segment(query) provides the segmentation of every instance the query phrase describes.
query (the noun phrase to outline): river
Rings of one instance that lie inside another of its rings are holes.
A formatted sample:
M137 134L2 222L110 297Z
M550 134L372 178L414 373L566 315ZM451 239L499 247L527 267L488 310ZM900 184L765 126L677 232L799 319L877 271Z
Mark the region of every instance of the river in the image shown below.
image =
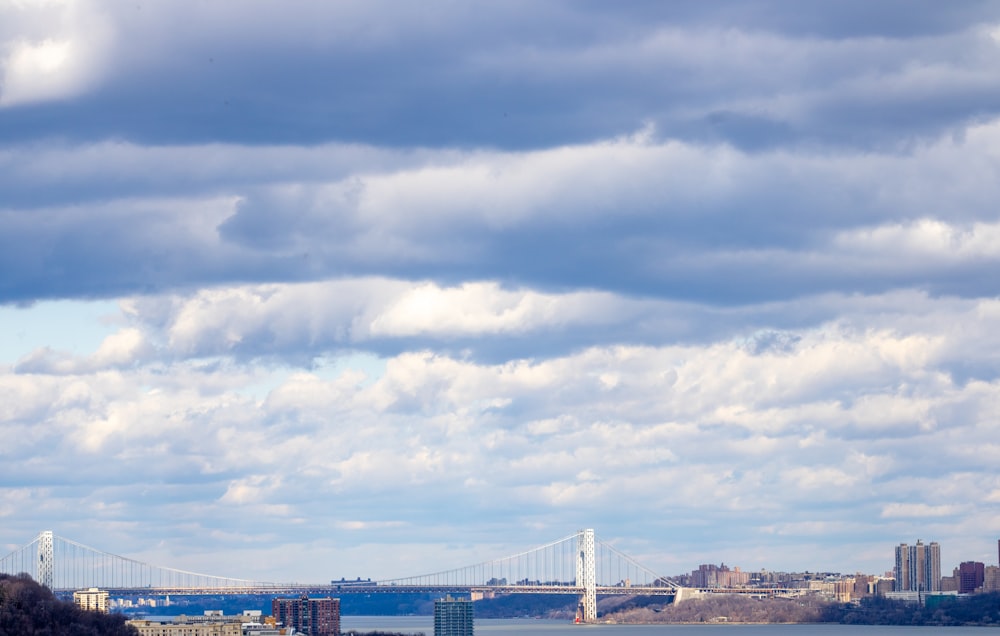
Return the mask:
M1000 635L1000 630L996 631L982 627L921 627L899 626L863 626L828 624L775 624L761 625L723 624L689 625L660 624L656 625L576 625L570 622L539 619L476 619L475 624L476 636L765 636L861 636L928 636L939 633L948 636L962 636L973 634L979 636ZM423 632L427 636L433 636L433 616L341 616L341 630L404 632L409 633Z

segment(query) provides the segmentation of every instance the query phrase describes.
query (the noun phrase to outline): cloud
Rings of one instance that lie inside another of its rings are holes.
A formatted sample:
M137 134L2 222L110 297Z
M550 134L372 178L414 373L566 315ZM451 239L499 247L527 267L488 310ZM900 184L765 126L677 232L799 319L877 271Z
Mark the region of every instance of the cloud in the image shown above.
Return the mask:
M869 293L909 287L960 295L996 294L996 284L980 270L996 259L995 178L982 179L997 170L990 148L998 127L993 121L967 129L962 139L946 137L908 153L773 151L750 154L728 146L656 141L644 133L587 144L520 153L429 151L416 156L348 145L298 151L281 148L252 149L239 167L240 147L141 149L115 146L44 152L26 169L16 159L27 147L7 158L16 173L8 178L15 193L25 178L36 192L59 174L80 185L83 198L72 205L5 208L0 213L5 228L3 260L15 274L4 281L0 296L10 301L32 296L102 296L256 280L290 281L369 276L434 280L440 285L456 285L470 278L520 286L624 291L647 296L740 302L836 291ZM131 162L155 173L166 164L166 175L152 180L136 170L127 196L107 198L104 176ZM234 173L213 187L202 170ZM290 161L297 167L267 177L267 166ZM345 162L357 154L363 171L352 174ZM333 161L328 174L311 163Z
M54 0L46 2L26 3L18 2L8 3L0 12L5 24L0 30L0 108L71 98L93 88L101 78L114 35L114 28L110 19L93 4L82 0Z
M887 518L900 517L953 517L962 512L961 507L952 505L940 505L934 506L923 504L893 503L883 507L882 516Z
M397 527L405 526L405 522L394 521L378 522L356 521L341 521L336 523L337 527L347 530L360 531L370 530L374 528Z
M106 4L67 1L7 3L0 11L0 314L11 335L0 357L0 513L7 535L30 537L40 529L177 567L273 580L331 580L330 565L374 578L437 570L522 550L588 526L667 575L723 559L749 569L889 569L893 544L922 535L964 554L984 554L1000 491L993 464L1000 389L998 177L997 11L990 3L842 2L834 9L775 0L635 4L484 2L472 8L432 0L412 9L385 2L264 2L250 12L202 2Z
M67 352L55 351L47 347L35 350L17 362L14 369L19 373L47 373L66 374L85 373L89 371L119 368L130 366L140 361L152 352L152 347L140 330L133 328L125 328L107 336L93 354L85 356L75 356Z
M935 309L907 327L882 315L883 306L906 312L898 298L855 299L857 315L793 330L782 347L748 350L744 340L725 337L703 343L622 346L610 343L543 358L487 362L423 350L392 354L376 377L350 366L331 372L322 364L275 376L263 400L243 391L257 385L273 363L229 360L213 347L171 349L172 315L191 325L213 323L186 312L144 315L143 300L124 304L126 314L150 319L111 336L91 354L61 367L23 369L0 376L0 389L14 397L2 419L17 441L6 447L7 475L22 481L44 473L33 460L41 444L56 435L67 441L48 451L45 474L55 500L70 497L81 479L100 485L93 497L104 509L63 519L69 529L82 528L89 514L116 515L139 507L154 518L153 501L196 502L201 525L216 527L235 509L256 510L260 533L304 537L322 528L351 532L361 528L389 542L398 529L423 534L444 501L463 502L492 524L515 508L520 519L536 518L555 508L581 523L617 528L607 510L637 514L650 508L682 510L710 521L763 511L784 516L796 536L838 514L842 524L943 515L977 505L991 490L942 489L948 479L975 479L991 469L966 463L968 443L991 444L990 406L1000 396L996 379L958 384L949 379L946 366L969 345L976 356L990 358L998 342L979 339L978 329L990 324L988 304L917 297ZM267 316L267 309L248 310L242 302L274 302L290 291L272 287L265 296L196 294L199 304L211 298L216 317ZM520 294L486 285L471 288L472 315L482 312L487 333ZM877 325L870 315L897 325L895 331L849 328L851 320ZM394 283L397 299L427 292L428 285ZM560 312L576 310L556 296L549 298L553 319L565 329ZM928 462L973 471L966 477L948 469L938 476L926 474ZM130 355L138 342L160 344L137 358ZM315 508L317 499L339 501L328 513ZM464 323L445 323L440 333L466 330ZM128 471L130 487L116 485L119 471ZM951 329L931 339L923 332L943 326ZM150 492L139 502L129 494L134 487ZM195 493L174 493L183 484L197 484ZM746 532L768 524L741 521ZM295 317L308 323L317 319L300 310ZM323 288L306 284L310 298ZM923 492L929 501L905 499ZM339 344L319 343L319 352Z
M900 138L925 139L974 121L997 106L989 31L998 18L988 4L974 3L955 9L924 2L919 10L851 4L797 18L795 5L782 2L728 3L698 10L657 8L647 4L627 9L575 4L484 3L474 11L430 1L418 13L380 2L319 5L299 1L282 10L264 3L252 15L186 1L166 4L106 6L80 2L52 4L48 13L61 20L28 20L43 10L10 9L11 39L30 29L40 43L52 30L38 25L67 23L62 30L74 35L85 20L100 21L114 34L97 64L101 81L89 81L83 98L54 105L44 129L77 139L133 138L169 144L252 138L256 143L310 143L338 139L387 145L531 148L570 144L627 133L646 121L656 121L667 136L688 139L721 139L748 148L770 147L788 141L870 147L896 144ZM32 137L40 124L26 115L7 138ZM152 112L165 102L156 123L133 112Z

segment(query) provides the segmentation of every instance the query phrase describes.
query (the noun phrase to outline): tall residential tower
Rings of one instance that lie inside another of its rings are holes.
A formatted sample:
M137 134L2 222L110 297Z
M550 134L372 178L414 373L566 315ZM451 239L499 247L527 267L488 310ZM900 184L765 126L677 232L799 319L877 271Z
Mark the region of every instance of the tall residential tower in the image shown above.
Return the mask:
M936 541L926 545L919 539L915 545L901 544L895 548L895 591L918 591L927 592L940 591L941 585L940 556L940 546Z
M460 599L447 596L445 598L436 600L434 604L434 636L473 636L473 602L468 599Z

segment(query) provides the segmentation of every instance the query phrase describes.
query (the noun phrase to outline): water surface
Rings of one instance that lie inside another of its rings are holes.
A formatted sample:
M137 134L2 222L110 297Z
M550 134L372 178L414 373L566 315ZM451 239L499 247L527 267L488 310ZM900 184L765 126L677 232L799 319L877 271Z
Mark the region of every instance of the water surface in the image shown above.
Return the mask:
M1000 631L982 627L953 627L863 626L830 624L810 625L784 624L762 625L721 624L687 625L660 624L656 625L576 625L571 622L540 619L476 619L474 632L479 636L734 636L858 636L862 635L885 636L929 636L934 633L949 636L966 636L972 634L979 636L1000 636ZM341 616L341 630L371 631L375 630L410 633L422 632L427 636L433 636L433 616Z

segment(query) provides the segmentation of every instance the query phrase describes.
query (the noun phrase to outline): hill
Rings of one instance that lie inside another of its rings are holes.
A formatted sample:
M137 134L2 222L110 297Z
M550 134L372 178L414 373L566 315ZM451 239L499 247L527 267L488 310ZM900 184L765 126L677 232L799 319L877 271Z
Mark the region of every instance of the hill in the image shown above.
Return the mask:
M72 603L56 599L51 591L35 582L30 576L23 574L15 576L0 574L0 636L139 636L133 627L126 625L124 616L83 610Z
M705 598L688 600L676 605L663 605L651 599L621 597L617 599L609 599L603 607L599 605L601 620L619 623L690 623L713 622L768 623L833 623L867 625L953 626L962 625L1000 625L1000 594L992 593L960 597L945 597L929 601L927 605L891 600L879 597L866 598L857 604L844 604L828 602L809 596L792 599L758 599L722 594Z

